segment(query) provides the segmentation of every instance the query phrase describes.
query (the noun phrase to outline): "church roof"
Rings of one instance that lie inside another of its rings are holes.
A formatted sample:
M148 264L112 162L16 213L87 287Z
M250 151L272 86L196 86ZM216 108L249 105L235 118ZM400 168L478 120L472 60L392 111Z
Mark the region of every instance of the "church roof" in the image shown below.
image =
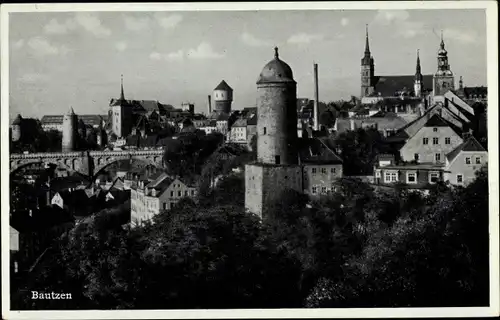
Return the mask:
M229 91L233 91L233 89L224 81L226 80L222 80L219 84L214 90L220 90Z
M486 151L482 145L472 136L465 141L454 149L454 150L447 154L447 158L450 162L451 161L463 151L469 151L486 152Z
M380 93L381 96L386 97L394 96L397 92L403 90L405 87L409 92L413 91L414 85L414 75L401 75L399 76L378 76L374 77L375 83L374 82L375 92ZM432 88L433 80L433 75L423 75L423 88Z
M474 96L474 95L480 97L487 97L487 87L481 86L479 87L465 87L463 88L465 97L468 98Z

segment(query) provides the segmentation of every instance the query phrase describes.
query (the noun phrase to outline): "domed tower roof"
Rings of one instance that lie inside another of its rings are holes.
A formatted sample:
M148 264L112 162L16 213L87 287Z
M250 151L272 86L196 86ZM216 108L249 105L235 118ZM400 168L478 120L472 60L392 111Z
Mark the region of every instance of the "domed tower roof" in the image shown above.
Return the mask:
M278 49L276 46L275 51L275 55L274 59L269 62L264 67L258 78L257 84L268 83L285 83L290 82L295 83L293 77L293 73L291 68L288 64L283 61L279 59Z
M12 124L13 125L20 125L23 119L22 118L20 114L18 114L16 118L14 120Z
M226 80L222 80L221 83L213 90L219 90L230 91L234 90L224 81Z

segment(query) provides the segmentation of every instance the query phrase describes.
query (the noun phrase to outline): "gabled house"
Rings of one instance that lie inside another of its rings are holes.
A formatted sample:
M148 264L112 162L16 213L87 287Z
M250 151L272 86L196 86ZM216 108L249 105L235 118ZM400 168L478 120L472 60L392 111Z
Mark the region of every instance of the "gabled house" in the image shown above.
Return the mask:
M449 182L454 185L467 185L475 179L475 174L480 168L488 163L488 153L480 143L472 136L458 146L446 156L446 168L447 170L444 177L444 180Z
M463 132L457 127L435 113L425 124L408 139L400 150L401 160L407 162L414 161L420 163L445 163L445 156L463 142L462 136Z
M136 226L150 219L161 211L172 209L179 200L185 197L196 197L196 186L187 184L177 178L172 178L164 172L154 180L148 183L148 181L140 181L136 187L131 188L130 194L131 200L131 222L132 226Z

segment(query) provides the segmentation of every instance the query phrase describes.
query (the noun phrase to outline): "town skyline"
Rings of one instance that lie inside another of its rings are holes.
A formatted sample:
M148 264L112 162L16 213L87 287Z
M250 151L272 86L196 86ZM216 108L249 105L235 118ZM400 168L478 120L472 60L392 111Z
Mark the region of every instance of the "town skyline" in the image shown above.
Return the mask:
M71 107L79 114L106 114L110 98L119 98L120 74L124 75L125 95L127 99L144 100L155 100L176 106L188 101L195 104L196 112L206 112L207 97L223 78L234 90L233 109L255 106L255 82L263 63L272 59L274 46L280 47L280 56L292 67L298 86L298 97L313 98L313 61L319 64L320 100L325 101L349 99L351 95L358 96L360 83L359 70L365 43L365 25L369 26L370 48L375 61L375 75L414 74L417 48L420 53L423 74L433 74L437 68L436 55L442 30L451 65L457 81L463 75L465 86L486 85L486 28L484 10L454 10L454 15L447 15L444 10L367 10L360 11L320 10L316 11L216 12L171 12L25 13L12 14L9 36L10 68L10 119L19 114L30 117L40 117L46 114L63 114ZM231 30L225 30L225 25L232 25ZM387 45L394 49L387 52Z

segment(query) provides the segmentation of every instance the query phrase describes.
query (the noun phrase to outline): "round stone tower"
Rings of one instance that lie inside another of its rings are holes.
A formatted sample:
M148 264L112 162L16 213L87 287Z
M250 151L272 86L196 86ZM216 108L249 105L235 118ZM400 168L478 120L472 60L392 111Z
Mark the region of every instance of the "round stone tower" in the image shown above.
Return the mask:
M213 94L213 100L215 103L215 111L218 113L222 113L229 114L231 111L231 106L233 98L233 90L223 79L220 84L214 89Z
M62 133L62 152L69 152L74 151L76 143L78 119L76 114L74 112L73 108L70 108L69 112L63 116Z
M12 141L15 142L19 141L21 139L22 131L21 126L22 128L22 120L23 120L20 114L19 113L11 125L12 135Z
M265 65L257 81L257 106L258 110L257 133L257 162L279 165L282 164L297 164L298 158L296 147L297 143L297 127L296 86L290 66L279 58L278 48L275 48L275 58Z

